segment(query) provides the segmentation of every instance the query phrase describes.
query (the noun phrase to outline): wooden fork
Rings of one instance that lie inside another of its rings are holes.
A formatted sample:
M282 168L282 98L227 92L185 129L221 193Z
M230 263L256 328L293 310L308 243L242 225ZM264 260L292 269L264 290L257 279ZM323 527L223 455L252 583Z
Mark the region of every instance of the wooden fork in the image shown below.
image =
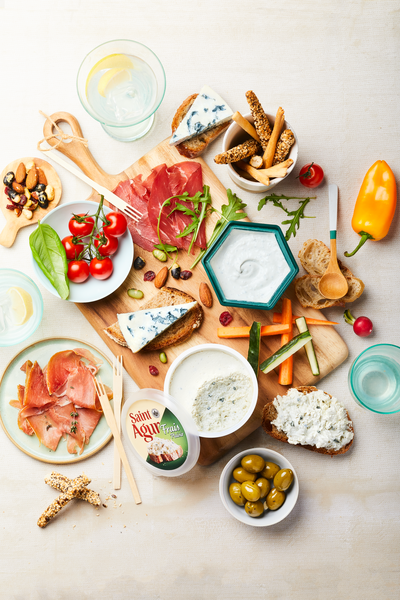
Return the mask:
M141 504L141 498L134 478L126 455L116 423L114 415L104 386L100 379L95 378L94 379L96 389L107 423L110 428L116 442L121 460L126 472L127 476L133 495L136 504Z
M122 369L123 363L123 359L122 355L117 357L113 357L113 394L114 414L116 423L119 433L121 432L121 412L122 402L123 380L123 373ZM121 462L116 441L114 439L114 461L113 484L114 491L121 488Z

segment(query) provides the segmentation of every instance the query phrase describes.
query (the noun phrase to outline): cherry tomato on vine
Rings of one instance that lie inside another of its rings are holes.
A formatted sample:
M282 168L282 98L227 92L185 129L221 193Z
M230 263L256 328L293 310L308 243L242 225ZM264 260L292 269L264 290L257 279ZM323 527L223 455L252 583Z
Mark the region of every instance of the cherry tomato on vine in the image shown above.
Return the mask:
M304 186L308 188L314 188L319 186L322 182L324 177L324 173L322 167L315 163L310 163L302 167L298 176L300 183Z
M124 215L120 213L115 212L111 212L106 215L106 219L110 222L110 225L104 225L103 230L106 235L110 235L114 237L118 237L122 236L125 232L127 228L127 221Z
M67 236L63 238L62 243L65 249L67 258L69 260L73 260L77 258L84 248L85 247L81 244L74 244L72 240L74 236L70 235L72 236Z
M68 226L71 233L75 236L87 236L91 234L94 226L94 219L86 214L77 214L72 217L69 222Z
M96 258L92 259L90 265L90 274L95 278L100 280L104 280L110 277L113 271L113 265L112 260L108 257L107 257L100 260Z
M112 256L118 249L118 239L110 235L104 233L104 237L106 241L104 244L100 245L102 240L102 236L100 234L96 236L94 243L99 252L103 256Z
M88 279L89 275L89 265L83 260L72 260L68 265L68 270L67 274L70 281L74 283L82 283Z

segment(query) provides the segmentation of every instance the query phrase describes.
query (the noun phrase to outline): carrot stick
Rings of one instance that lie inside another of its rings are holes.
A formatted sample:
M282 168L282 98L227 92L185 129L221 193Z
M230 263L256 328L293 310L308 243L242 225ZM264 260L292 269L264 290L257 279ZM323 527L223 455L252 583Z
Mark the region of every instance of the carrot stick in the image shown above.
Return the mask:
M334 325L339 324L336 322L329 321L325 320L321 320L312 318L306 318L306 321L307 325ZM282 323L282 313L274 312L273 315L273 323ZM293 316L292 319L292 323L295 324L295 320L300 317L298 316Z
M217 334L219 338L229 339L232 338L249 338L250 334L250 327L221 327L217 329ZM261 337L268 336L277 335L289 332L290 330L290 326L286 324L279 325L269 325L261 327Z
M288 324L290 328L289 332L281 335L281 346L283 346L289 342L293 337L293 332L292 309L291 300L284 298L282 306L282 318L283 324ZM284 385L291 385L293 380L293 356L289 356L279 367L279 376L278 380L279 384Z

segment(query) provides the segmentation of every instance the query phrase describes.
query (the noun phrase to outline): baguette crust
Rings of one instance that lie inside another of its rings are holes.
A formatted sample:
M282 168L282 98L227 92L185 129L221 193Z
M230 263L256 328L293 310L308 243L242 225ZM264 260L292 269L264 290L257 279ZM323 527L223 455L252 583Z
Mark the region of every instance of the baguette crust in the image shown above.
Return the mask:
M277 417L277 411L272 401L264 405L262 416L262 426L265 432L275 439L276 439L285 443L289 443L286 435L270 423ZM314 446L297 444L295 445L313 452L333 456L343 454L347 452L353 444L354 438L345 446L337 450L331 450L324 448L317 448ZM315 386L300 386L295 389L305 394L318 390ZM348 411L346 411L348 419L352 424ZM354 433L353 423L349 429ZM333 397L329 394L326 394L331 398Z
M294 280L294 283L296 296L300 303L305 308L310 307L318 310L326 308L339 306L344 307L346 303L353 302L360 297L364 290L365 285L361 280L353 276L346 277L348 284L348 291L345 297L335 300L330 300L321 295L318 288L321 277L317 276L305 275Z
M298 256L303 267L310 276L323 276L329 264L330 258L330 250L323 242L316 239L309 239L304 242L298 254ZM339 260L338 261L339 267L345 277L350 277L354 274Z

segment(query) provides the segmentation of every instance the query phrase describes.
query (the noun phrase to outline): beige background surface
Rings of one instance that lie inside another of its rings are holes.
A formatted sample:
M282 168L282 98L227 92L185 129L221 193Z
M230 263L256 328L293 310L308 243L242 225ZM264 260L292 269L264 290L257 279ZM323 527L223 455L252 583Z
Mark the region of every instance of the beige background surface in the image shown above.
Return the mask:
M246 111L245 91L254 88L269 113L282 105L300 140L299 166L313 160L323 165L328 181L337 183L340 190L339 253L354 247L358 239L350 224L354 202L364 174L375 160L385 158L399 177L399 1L297 1L179 0L115 0L111 2L83 0L0 0L1 124L0 165L5 165L18 156L35 155L44 122L38 112L69 111L78 117L96 159L109 172L119 172L168 135L173 112L183 99L208 82L236 109ZM376 328L372 338L358 339L342 320L342 309L328 310L325 315L341 322L338 329L349 345L350 356L345 364L322 382L321 387L340 398L350 410L355 425L356 441L350 455L331 459L271 441L259 429L236 450L266 445L284 454L294 465L300 478L300 498L290 517L275 527L256 530L233 520L221 504L218 493L219 474L230 455L210 468L197 468L179 480L154 478L132 459L131 463L144 501L136 508L125 477L114 508L111 504L99 514L85 503L71 507L44 531L35 526L38 516L57 494L42 482L50 467L23 455L0 430L0 598L35 600L82 598L153 600L219 598L233 599L270 598L288 600L373 600L399 598L399 442L400 416L384 417L366 413L353 402L347 388L347 373L353 359L367 346L381 342L400 342L399 295L400 210L389 233L381 243L368 243L348 265L366 283L366 292L353 308L356 315L369 314ZM166 68L168 88L153 131L140 142L124 145L109 138L81 107L75 89L76 72L84 55L99 43L116 37L142 40L156 52ZM74 334L108 352L74 305L57 300L42 288L46 315L31 342L49 336ZM313 236L329 242L326 182L306 210L317 219L303 221L298 236L290 242L295 255L305 239ZM79 466L62 469L68 475L77 475L82 469L93 478L92 486L105 496L111 492L112 449L111 445ZM26 228L10 251L0 247L0 263L32 273ZM280 224L280 210L268 206L258 215L256 208L258 197L240 191L252 218ZM87 197L89 189L60 168L65 202ZM219 139L205 157L225 185L231 185L226 169L211 160L222 144ZM303 195L295 176L274 192ZM0 350L0 371L20 347ZM135 387L125 379L127 393Z

